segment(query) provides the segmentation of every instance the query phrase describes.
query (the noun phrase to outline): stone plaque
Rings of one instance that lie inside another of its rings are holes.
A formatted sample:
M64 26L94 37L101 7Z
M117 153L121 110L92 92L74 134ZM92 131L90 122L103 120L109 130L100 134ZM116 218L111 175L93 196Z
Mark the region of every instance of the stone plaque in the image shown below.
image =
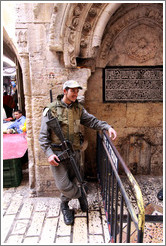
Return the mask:
M130 67L108 67L103 69L103 102L137 102L158 101L163 101L163 66L137 67Z

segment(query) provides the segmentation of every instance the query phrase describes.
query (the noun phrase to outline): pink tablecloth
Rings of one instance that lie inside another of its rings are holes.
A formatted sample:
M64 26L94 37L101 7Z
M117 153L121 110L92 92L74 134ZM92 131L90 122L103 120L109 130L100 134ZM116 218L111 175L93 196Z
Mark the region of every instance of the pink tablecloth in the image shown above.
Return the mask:
M26 135L24 134L3 134L3 160L10 159L20 158L23 157L26 152L27 148L27 144Z

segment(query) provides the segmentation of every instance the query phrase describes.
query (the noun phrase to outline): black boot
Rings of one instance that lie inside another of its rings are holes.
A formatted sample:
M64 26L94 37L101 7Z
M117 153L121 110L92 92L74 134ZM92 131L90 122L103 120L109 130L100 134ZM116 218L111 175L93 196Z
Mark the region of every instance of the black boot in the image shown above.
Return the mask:
M80 204L81 209L83 212L87 212L88 210L88 204L87 197L86 196L82 190L82 187L81 190L81 195L78 199Z
M159 200L163 201L163 188L158 192L157 197Z
M68 202L62 202L61 204L61 208L64 219L65 224L68 225L72 225L74 222L74 210L70 209L69 210Z

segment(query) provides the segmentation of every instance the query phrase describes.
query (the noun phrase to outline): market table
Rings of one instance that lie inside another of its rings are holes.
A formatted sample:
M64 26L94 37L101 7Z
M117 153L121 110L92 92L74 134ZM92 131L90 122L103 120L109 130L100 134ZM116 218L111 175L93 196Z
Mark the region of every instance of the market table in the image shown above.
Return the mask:
M28 149L27 145L26 134L22 133L24 134L3 134L3 187L15 187L19 185L21 183L22 179L22 161Z
M26 134L3 134L3 160L10 159L19 158L23 157L27 150L27 145Z

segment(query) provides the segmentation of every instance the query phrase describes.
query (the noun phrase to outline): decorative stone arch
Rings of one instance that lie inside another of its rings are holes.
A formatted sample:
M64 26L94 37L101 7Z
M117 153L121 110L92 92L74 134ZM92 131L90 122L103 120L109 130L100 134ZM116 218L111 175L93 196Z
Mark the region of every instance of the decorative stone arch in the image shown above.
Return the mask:
M49 42L49 46L51 50L55 50L57 52L63 52L64 64L66 68L75 68L79 66L91 67L93 71L97 67L104 67L107 65L111 48L115 40L123 31L128 29L128 40L131 39L130 42L125 42L126 53L133 59L135 59L139 62L142 63L154 57L157 51L159 42L159 35L155 32L154 42L149 43L150 36L149 36L154 26L156 26L156 30L159 30L160 35L162 35L162 4L137 4L103 3L84 3L62 4L56 3L54 6L51 20ZM132 35L132 32L141 34L141 28L145 28L146 35L141 37L139 43L137 43L135 35ZM134 44L133 50L131 49L133 44ZM55 29L55 24L56 26L56 32Z
M3 28L3 54L14 62L15 62L16 58L20 63L20 58L17 50L14 44L8 35L4 27Z
M109 62L110 56L115 40L123 33L123 49L122 53L124 54L141 65L146 62L155 57L157 53L160 53L160 56L162 56L162 32L163 34L162 25L163 18L162 13L162 6L159 4L135 4L130 7L122 9L118 12L117 10L116 16L109 21L102 40L101 47L100 51L96 60L96 67L105 67ZM150 37L153 32L153 39ZM124 65L123 63L118 65Z
M63 52L65 67L72 68L77 68L77 63L76 58L95 58L97 53L96 51L100 46L104 30L109 20L113 14L119 7L122 4L112 3L75 3L73 4L54 4L54 10L52 16L50 28L50 36L49 45L50 49L58 52ZM58 27L57 24L57 20L61 14L62 17L63 15L63 19L60 19ZM56 22L56 34L54 27Z
M6 31L4 27L3 28L3 54L11 60L16 64L16 73L18 89L18 97L19 107L25 116L25 108L24 93L23 84L22 75L21 60L17 50L13 42Z

